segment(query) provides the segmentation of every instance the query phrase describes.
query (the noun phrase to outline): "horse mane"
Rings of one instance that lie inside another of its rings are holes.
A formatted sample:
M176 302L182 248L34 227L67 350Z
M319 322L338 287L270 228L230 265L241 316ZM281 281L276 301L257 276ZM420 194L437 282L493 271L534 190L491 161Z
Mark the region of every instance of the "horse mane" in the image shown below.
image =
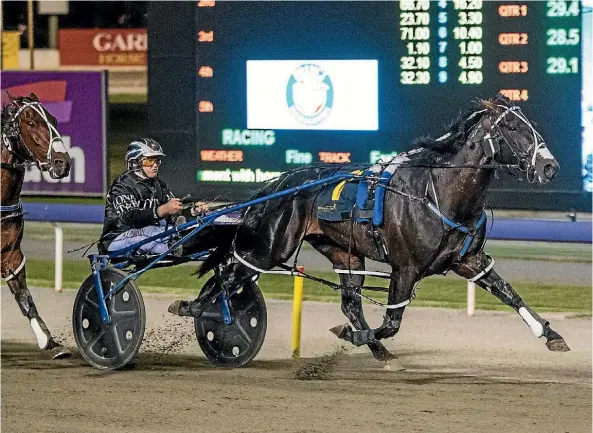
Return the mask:
M412 147L407 150L418 149L424 149L428 151L419 153L417 162L438 162L449 156L459 152L466 142L467 137L470 132L479 122L487 110L496 110L498 105L512 106L512 102L500 93L493 98L486 100L479 99L473 102L472 107L459 114L456 119L452 121L446 129L446 133L439 139L435 139L428 137L424 137L414 140Z
M456 119L452 121L446 129L446 133L440 139L433 139L429 137L421 137L413 141L412 147L407 150L424 149L428 151L415 154L414 161L420 163L437 163L461 150L465 145L467 137L472 129L481 121L484 114L489 110L498 111L500 105L507 107L513 106L511 101L500 93L489 99L478 99L472 102L472 106L464 112L459 114ZM309 180L318 179L322 177L327 177L342 171L368 168L373 164L361 163L335 164L314 163L287 170L277 177L266 181L263 186L253 197L260 197L271 192L271 188L275 188L296 186L296 184L288 185L284 182L301 173L311 173Z

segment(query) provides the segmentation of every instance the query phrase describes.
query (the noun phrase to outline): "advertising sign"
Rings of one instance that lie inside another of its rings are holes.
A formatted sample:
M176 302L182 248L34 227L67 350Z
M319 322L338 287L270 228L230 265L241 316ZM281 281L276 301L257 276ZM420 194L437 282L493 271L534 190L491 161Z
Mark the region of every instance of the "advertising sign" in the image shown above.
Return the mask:
M66 29L59 30L60 66L146 66L147 40L146 29Z
M3 72L1 85L2 104L8 103L7 91L16 96L24 96L35 93L45 108L56 117L58 124L57 128L70 155L72 164L69 176L62 179L52 179L48 173L40 172L35 166L26 171L23 189L24 194L57 195L103 195L106 189L105 83L104 72L24 72Z
M67 15L69 12L69 2L66 0L55 1L51 0L38 1L38 15Z
M2 69L18 69L19 67L20 34L16 31L3 31L1 36L2 50Z
M247 62L247 125L249 129L337 130L378 130L378 62L373 60L259 60Z

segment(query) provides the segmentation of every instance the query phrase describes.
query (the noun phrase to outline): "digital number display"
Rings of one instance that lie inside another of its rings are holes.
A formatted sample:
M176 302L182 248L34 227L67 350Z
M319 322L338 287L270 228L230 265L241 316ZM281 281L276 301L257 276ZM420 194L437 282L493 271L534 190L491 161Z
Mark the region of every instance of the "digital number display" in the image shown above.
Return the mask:
M198 133L198 160L194 177L199 184L232 187L265 180L299 165L313 163L373 163L408 149L416 137L441 135L448 124L476 98L489 98L500 92L521 106L535 122L562 167L559 177L543 189L582 191L582 147L583 29L582 4L578 1L517 2L470 0L405 0L388 2L197 2L196 62ZM532 188L511 178L495 182L499 190Z

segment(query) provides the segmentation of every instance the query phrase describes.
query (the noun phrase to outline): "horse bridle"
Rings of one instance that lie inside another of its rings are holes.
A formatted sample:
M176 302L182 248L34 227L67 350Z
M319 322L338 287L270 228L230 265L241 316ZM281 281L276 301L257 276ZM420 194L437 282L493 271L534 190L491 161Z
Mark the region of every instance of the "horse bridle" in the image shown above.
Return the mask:
M67 152L63 145L61 135L49 120L46 111L39 102L22 102L22 104L10 117L2 126L2 145L16 158L25 161L21 163L1 163L2 168L23 170L31 164L35 164L42 171L52 171L52 152ZM45 122L49 132L49 144L46 157L46 161L42 161L34 155L25 142L20 131L19 116L28 108L32 109L41 116ZM28 155L23 155L19 153L19 147L25 149Z
M517 160L517 164L506 164L505 167L510 168L515 168L522 172L526 173L526 177L529 182L534 182L536 177L530 178L529 173L531 168L535 166L537 154L540 149L547 148L542 136L536 130L518 106L509 107L501 105L496 105L504 110L494 121L490 120L492 122L490 129L483 138L483 145L486 155L493 158L500 150L500 143L506 144L509 149ZM533 143L530 148L522 152L518 151L509 141L498 124L510 113L513 114L530 129L533 135ZM473 114L481 113L486 110L482 110ZM495 131L494 135L491 133Z

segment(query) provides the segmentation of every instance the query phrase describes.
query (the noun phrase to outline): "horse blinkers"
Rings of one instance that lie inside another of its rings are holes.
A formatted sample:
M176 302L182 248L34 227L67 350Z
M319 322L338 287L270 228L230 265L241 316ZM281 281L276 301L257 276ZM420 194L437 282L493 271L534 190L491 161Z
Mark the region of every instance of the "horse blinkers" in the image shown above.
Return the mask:
M499 140L492 136L493 129L493 125L491 119L486 116L483 121L483 126L487 132L482 141L482 146L486 157L491 158L495 155L500 151L500 147Z

